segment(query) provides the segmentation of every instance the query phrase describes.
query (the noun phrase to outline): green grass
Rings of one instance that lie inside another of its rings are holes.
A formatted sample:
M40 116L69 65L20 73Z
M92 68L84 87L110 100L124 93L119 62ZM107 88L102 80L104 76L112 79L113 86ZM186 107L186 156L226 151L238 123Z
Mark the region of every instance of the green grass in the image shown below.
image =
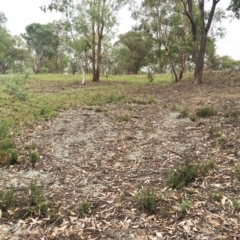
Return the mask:
M75 109L81 107L88 105L102 106L107 103L113 103L130 102L142 104L148 104L156 102L152 93L155 84L168 84L172 82L171 75L156 75L153 83L149 84L146 75L133 75L111 76L110 75L107 80L103 75L99 83L91 83L91 75L87 75L86 86L81 86L81 75L40 74L36 75L31 75L27 81L25 86L28 97L25 102L15 98L9 93L5 84L4 76L0 76L0 82L4 84L0 84L0 121L6 119L10 119L14 122L14 126L19 126L28 125L43 119L48 119L57 116L58 112L71 108Z

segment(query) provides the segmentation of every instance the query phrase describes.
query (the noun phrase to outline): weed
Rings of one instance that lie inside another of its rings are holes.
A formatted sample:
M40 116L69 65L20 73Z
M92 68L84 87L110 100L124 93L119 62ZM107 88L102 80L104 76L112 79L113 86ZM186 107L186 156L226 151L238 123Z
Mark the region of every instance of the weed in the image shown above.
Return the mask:
M145 190L141 190L136 193L135 197L138 205L140 209L141 210L145 211L151 214L152 212L153 214L156 210L156 196L155 192L151 189L147 189Z
M216 137L220 137L221 135L220 128L218 126L214 125L212 125L209 129L209 131L208 131L211 136Z
M235 174L238 180L240 180L240 166L236 166L234 170L235 172Z
M240 205L239 201L236 201L238 200L234 198L233 200L232 198L232 204L234 213L235 212L239 212L240 210Z
M6 165L4 164L11 165L17 163L17 153L15 149L14 142L13 144L12 138L10 132L10 126L8 122L6 121L2 121L4 122L0 123L0 164Z
M7 165L12 165L20 163L18 161L18 154L16 150L11 150L9 154L9 156L7 160Z
M172 108L173 111L178 111L180 113L178 117L179 118L185 118L189 117L189 109L187 107L178 105L173 105Z
M104 111L100 108L96 108L95 111L95 112L99 113Z
M130 120L129 119L129 115L128 114L124 114L118 117L118 121L122 122Z
M80 213L83 214L88 214L90 211L90 204L88 202L84 201L82 203L81 201L80 208Z
M40 111L40 115L42 118L49 119L55 116L56 116L56 114L55 110L51 107L47 106L42 106L44 107L41 107Z
M181 204L179 206L179 211L182 213L186 213L187 211L190 207L190 202L187 200L182 200Z
M206 118L214 116L217 114L217 110L215 109L211 106L212 107L205 107L198 110L197 109L196 116L203 118Z
M38 154L36 152L32 152L30 156L30 159L29 160L33 167L34 167L36 163L39 158Z
M152 83L154 81L154 77L152 71L148 71L147 76L149 82Z
M221 201L223 197L224 196L220 193L216 191L212 193L211 196L212 199L217 202L221 202Z
M34 207L32 209L36 214L40 216L44 216L46 215L49 208L50 207L46 199L43 194L42 189L40 186L38 186L36 181L31 181L30 186L30 191L29 189L30 197L30 206Z
M0 206L1 210L6 211L11 208L15 207L17 200L17 199L14 194L14 188L12 187L10 187L10 189L6 191L2 192L0 192Z
M215 161L213 160L208 160L203 163L204 164L185 163L184 166L178 168L175 172L173 171L169 171L168 182L173 188L180 189L192 182L198 177L203 177L207 175L214 167L215 165Z
M193 181L197 178L198 174L198 169L199 167L195 164L190 164L188 163L183 166L178 168L176 172L170 171L169 174L169 179L168 181L170 185L174 188L179 189L183 188L184 186Z
M238 109L232 108L228 108L225 112L224 116L228 118L232 118L236 120L237 120L240 115L240 111Z
M105 102L108 103L116 103L122 100L124 97L123 95L119 94L109 93L111 94L106 95L105 98Z

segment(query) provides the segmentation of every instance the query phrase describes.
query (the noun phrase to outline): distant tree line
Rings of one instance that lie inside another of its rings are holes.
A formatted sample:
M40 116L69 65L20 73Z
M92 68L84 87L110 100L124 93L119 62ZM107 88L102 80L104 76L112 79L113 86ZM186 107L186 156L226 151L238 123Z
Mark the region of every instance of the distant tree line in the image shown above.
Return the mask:
M240 61L235 60L228 56L217 56L216 51L216 41L218 37L224 37L225 31L221 25L222 20L226 18L227 11L231 12L233 17L239 18L240 5L238 0L228 1L229 5L227 9L216 8L220 0L213 0L207 5L208 1L200 0L196 1L192 0L169 1L159 0L144 0L140 1L128 0L50 0L48 5L40 7L44 11L50 11L55 10L62 13L62 19L48 24L33 23L25 27L25 32L18 36L11 36L5 24L8 18L0 11L0 73L5 74L10 71L15 72L20 72L29 67L35 73L73 73L92 74L92 81L100 81L100 74L137 74L142 72L161 73L172 72L176 82L180 81L187 70L193 72L196 84L201 83L203 70L220 70L239 69ZM120 35L115 39L115 29L117 22L117 14L126 4L130 4L132 16L136 23L132 30Z

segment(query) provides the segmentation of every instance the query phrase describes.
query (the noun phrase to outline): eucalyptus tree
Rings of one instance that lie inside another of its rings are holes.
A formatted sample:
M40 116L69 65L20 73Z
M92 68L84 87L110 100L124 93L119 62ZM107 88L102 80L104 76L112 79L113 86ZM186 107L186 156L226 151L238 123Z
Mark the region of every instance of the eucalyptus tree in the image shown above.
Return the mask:
M191 43L189 40L189 25L188 23L182 14L182 6L180 2L172 0L167 1L161 0L143 0L138 7L134 9L133 14L134 18L139 21L139 25L145 33L148 33L155 43L153 48L154 56L157 60L161 69L166 65L166 61L168 61L168 64L172 70L175 78L175 81L179 81L182 77L184 71L186 58L188 58L189 50L191 47ZM179 74L176 72L179 71Z
M5 25L5 24L7 21L7 19L4 13L0 12L0 66L2 74L5 74L9 64L10 58L9 54L13 46L13 42L12 37L8 31Z
M139 71L142 67L147 66L148 62L148 56L152 48L152 39L147 35L143 32L137 31L131 30L133 31L128 31L127 33L119 35L119 39L115 44L116 47L117 45L119 50L118 59L117 58L116 61L120 60L124 64L126 73L129 74L138 74Z
M49 58L53 56L55 47L58 43L58 36L54 34L54 32L53 28L51 24L46 24L33 23L27 26L26 27L26 33L20 35L26 40L26 41L30 51L32 55L33 61L34 66L33 69L36 74L41 72L44 63L44 59L48 57Z
M101 65L102 58L104 53L104 43L111 40L114 26L117 24L117 19L116 17L118 12L129 0L50 0L50 5L41 7L44 11L49 10L57 10L63 14L66 26L69 30L69 33L75 45L80 38L84 38L90 48L90 54L85 48L81 49L78 48L77 52L86 54L90 60L92 65L92 81L99 81Z

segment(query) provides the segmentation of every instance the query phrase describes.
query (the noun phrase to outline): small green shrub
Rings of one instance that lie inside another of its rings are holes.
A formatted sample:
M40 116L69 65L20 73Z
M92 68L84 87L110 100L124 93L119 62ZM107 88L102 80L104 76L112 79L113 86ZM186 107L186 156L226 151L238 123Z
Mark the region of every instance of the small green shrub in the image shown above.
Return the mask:
M179 189L183 188L183 187L192 182L198 177L203 177L207 175L213 168L214 170L215 162L214 160L208 160L203 163L204 164L185 163L185 165L181 167L177 168L177 170L175 171L169 171L168 179L168 183L174 188Z
M154 76L152 72L153 71L148 71L147 76L149 82L152 83L154 80Z
M31 208L35 213L36 214L40 216L46 216L48 211L50 207L46 199L43 194L42 189L40 186L38 186L36 181L31 181L30 186L30 191L29 189L30 197L30 206L32 206L32 208Z
M214 125L212 125L209 129L209 131L208 131L211 136L216 137L220 137L221 135L220 128L218 126Z
M176 172L170 171L169 174L169 179L168 181L169 183L173 188L180 189L182 188L191 182L195 180L196 177L197 179L198 173L198 165L194 164L190 164L188 163L183 166L178 168Z
M10 150L9 156L7 161L7 165L14 165L19 163L18 160L18 154L16 150L12 150L11 152Z
M79 213L86 214L90 213L90 204L88 202L84 201L82 202L81 202L79 211L81 212Z
M29 160L33 167L34 167L36 163L39 158L38 154L36 152L32 152L30 156L30 159Z
M233 200L232 198L232 204L234 213L235 212L239 212L240 210L240 205L239 201L236 201L238 200L234 198Z
M212 201L221 202L222 198L223 198L223 194L217 191L215 191L211 194L211 198L214 200Z
M151 189L145 189L147 190L142 190L137 192L135 196L138 206L140 210L145 211L151 214L152 212L153 214L156 210L156 196L155 192Z
M234 170L235 172L235 174L238 180L240 180L240 166L236 166Z
M218 113L217 112L212 106L210 107L205 107L198 110L197 109L196 116L203 118L206 118L214 116Z
M181 204L179 206L179 211L182 213L186 213L186 212L190 207L190 202L186 200L182 200Z
M0 192L0 208L2 211L6 211L14 207L15 207L17 200L17 199L14 193L14 189L12 186L10 189L2 192Z
M105 98L105 102L108 103L116 103L122 100L124 97L123 95L119 94L109 93L111 94L106 95Z
M129 115L128 114L124 114L120 116L119 115L118 120L121 122L128 121L129 119Z

